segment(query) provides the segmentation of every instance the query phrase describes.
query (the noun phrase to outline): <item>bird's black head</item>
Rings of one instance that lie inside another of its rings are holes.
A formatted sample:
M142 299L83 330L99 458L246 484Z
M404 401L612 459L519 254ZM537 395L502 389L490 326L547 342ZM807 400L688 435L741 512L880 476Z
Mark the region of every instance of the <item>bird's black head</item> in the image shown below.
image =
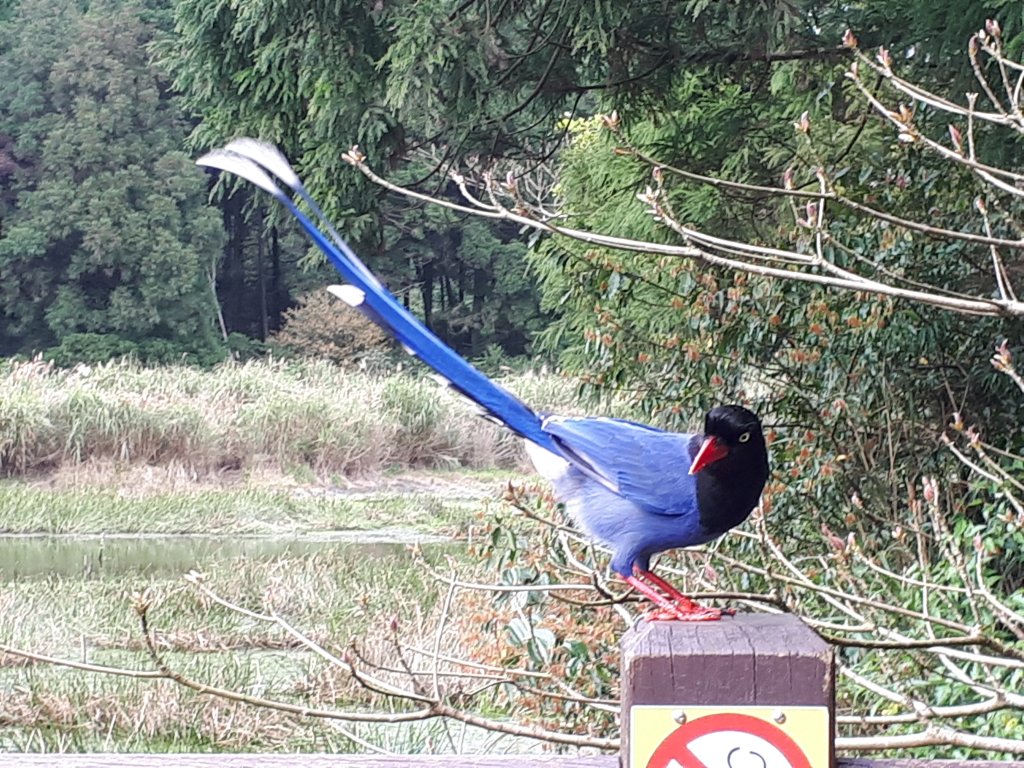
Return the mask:
M698 505L702 523L711 530L724 531L745 519L756 505L769 473L766 445L760 420L753 412L739 405L716 406L706 415L704 435L695 439L693 459L689 474L697 476Z
M767 465L766 449L760 420L753 412L739 405L715 406L706 416L703 440L694 458L689 474L706 471L716 474L728 473L738 467Z

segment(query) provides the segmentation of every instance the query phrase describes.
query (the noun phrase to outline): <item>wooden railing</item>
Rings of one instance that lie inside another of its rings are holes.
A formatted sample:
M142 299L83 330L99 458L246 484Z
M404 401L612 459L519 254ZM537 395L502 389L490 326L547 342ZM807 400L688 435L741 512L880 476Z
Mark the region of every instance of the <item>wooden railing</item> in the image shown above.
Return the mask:
M0 753L0 768L401 768L581 768L620 768L619 757L615 755L585 756L533 755L421 755L395 756L371 755L270 754L213 753L207 754L147 754L117 753L28 755ZM837 768L1024 768L1024 762L957 761L908 759L896 760L875 760L852 758L837 760Z
M834 650L796 617L786 615L746 614L708 623L642 622L625 634L622 641L622 755L424 755L224 754L85 754L51 755L0 754L0 768L340 768L512 768L772 768L1024 768L1024 762L836 759L834 751Z

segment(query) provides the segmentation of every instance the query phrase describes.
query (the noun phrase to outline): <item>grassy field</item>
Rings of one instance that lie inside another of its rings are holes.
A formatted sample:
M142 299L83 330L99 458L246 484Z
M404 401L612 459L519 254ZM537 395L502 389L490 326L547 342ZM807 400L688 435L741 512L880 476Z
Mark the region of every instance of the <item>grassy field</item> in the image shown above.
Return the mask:
M496 500L511 479L522 477L524 461L518 439L473 415L464 401L409 373L370 375L314 363L229 364L210 372L182 367L147 369L124 363L67 371L33 362L0 365L0 643L12 648L80 663L152 671L135 605L144 593L159 653L174 670L196 681L309 707L338 708L382 707L381 698L354 684L337 668L297 644L282 627L225 607L204 588L247 611L277 615L340 656L354 639L361 652L382 658L394 650L394 626L401 626L402 641L425 648L433 643L443 585L434 574L458 572L467 579L491 580L496 576L469 553L502 502ZM331 723L218 699L142 673L113 675L75 669L0 651L0 751L365 750L367 741L396 752L527 749L537 745L435 721L397 726ZM571 413L572 385L558 377L523 374L502 382L533 405ZM454 651L464 635L482 643L479 617L491 614L493 597L481 592L453 624L445 647ZM476 702L492 715L511 714L498 689Z
M102 475L94 473L89 482L72 485L49 478L33 482L17 479L0 480L0 533L79 534L124 533L242 535L274 536L399 528L425 533L457 534L480 509L482 499L495 495L516 473L505 470L477 471L433 471L385 476L340 488L329 483L302 484L288 478L260 474L257 478L230 483L161 484L150 476L150 487L131 481L133 474L124 472L102 483Z
M72 660L135 669L154 668L143 648L138 618L133 609L133 595L144 589L155 604L150 618L164 660L178 672L201 682L313 707L344 707L365 704L365 695L313 654L298 649L285 632L228 610L197 593L178 575L145 575L99 571L86 578L38 578L3 584L4 643ZM31 663L10 655L0 658L0 686L3 700L0 748L24 750L90 750L325 749L346 751L352 747L330 723L293 717L200 695L170 682L93 673ZM380 626L392 615L404 615L413 627L426 620L436 601L434 584L401 547L327 547L295 557L210 558L203 564L205 584L250 610L276 610L319 643L341 655L350 639L380 636Z
M353 637L372 652L382 641L382 628L399 616L407 640L417 643L416 628L429 626L441 590L429 568L472 567L465 541L509 473L420 472L344 489L298 485L270 487L255 484L128 493L126 487L15 480L0 483L0 565L0 643L48 656L133 669L152 669L132 603L144 591L154 603L150 618L166 660L178 671L197 680L314 707L366 706L367 695L277 627L234 612L204 596L183 577L192 570L203 573L203 583L222 597L254 611L274 611L340 655ZM73 670L0 653L0 750L348 750L360 748L334 723L290 716L202 696L170 682ZM354 726L356 735L400 751L415 751L456 738L437 723L401 728Z

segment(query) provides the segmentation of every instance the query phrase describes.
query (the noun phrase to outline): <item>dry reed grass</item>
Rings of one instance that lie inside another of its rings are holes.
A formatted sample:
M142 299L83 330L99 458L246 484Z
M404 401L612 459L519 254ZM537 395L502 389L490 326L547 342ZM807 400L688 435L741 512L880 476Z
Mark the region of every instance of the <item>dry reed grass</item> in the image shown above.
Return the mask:
M382 375L346 370L325 362L272 362L228 363L210 372L186 367L145 368L125 361L66 370L36 360L0 366L0 472L17 475L98 461L178 467L178 471L199 475L265 466L291 469L304 466L318 475L366 475L394 467L512 467L523 461L518 441L505 430L477 419L458 397L441 391L430 379L400 371ZM573 385L557 376L525 373L502 382L537 408L572 411Z
M203 682L318 707L362 707L381 703L380 698L332 673L332 668L300 648L286 632L227 610L178 579L150 581L113 579L100 581L32 580L5 585L0 603L11 621L0 628L0 642L56 656L135 669L153 668L143 647L130 592L145 585L153 601L152 619L157 648L175 670ZM0 745L23 750L152 750L351 749L335 725L199 695L167 681L106 676L49 666L0 653ZM389 646L385 629L395 615L402 616L406 639L426 645L437 600L433 583L406 553L392 552L370 558L355 554L340 558L336 552L264 561L241 559L217 563L204 580L221 596L254 611L274 611L284 615L311 638L340 655L354 636L369 652L380 656Z
M80 696L80 685L73 684L68 688L56 691L35 691L17 690L4 698L4 706L0 714L0 727L15 729L24 736L24 743L13 745L28 751L47 745L52 748L55 734L67 734L66 746L74 750L84 735L89 734L101 748L114 749L123 742L160 744L175 739L223 750L294 747L295 718L275 711L262 711L237 703L201 697L168 681L149 682L104 693ZM33 733L38 735L39 745L33 745Z

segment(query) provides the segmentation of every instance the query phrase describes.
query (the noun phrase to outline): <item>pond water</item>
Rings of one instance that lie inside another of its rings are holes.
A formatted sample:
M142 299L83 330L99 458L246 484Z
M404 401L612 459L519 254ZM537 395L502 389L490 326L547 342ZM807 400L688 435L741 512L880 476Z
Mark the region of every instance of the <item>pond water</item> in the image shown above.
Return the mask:
M261 560L328 553L340 557L381 558L400 557L411 543L436 545L449 540L402 529L384 529L372 531L340 531L323 534L279 536L170 535L0 535L0 582L32 578L60 577L86 579L109 578L120 574L177 575L193 569L200 570L212 563L243 557Z

